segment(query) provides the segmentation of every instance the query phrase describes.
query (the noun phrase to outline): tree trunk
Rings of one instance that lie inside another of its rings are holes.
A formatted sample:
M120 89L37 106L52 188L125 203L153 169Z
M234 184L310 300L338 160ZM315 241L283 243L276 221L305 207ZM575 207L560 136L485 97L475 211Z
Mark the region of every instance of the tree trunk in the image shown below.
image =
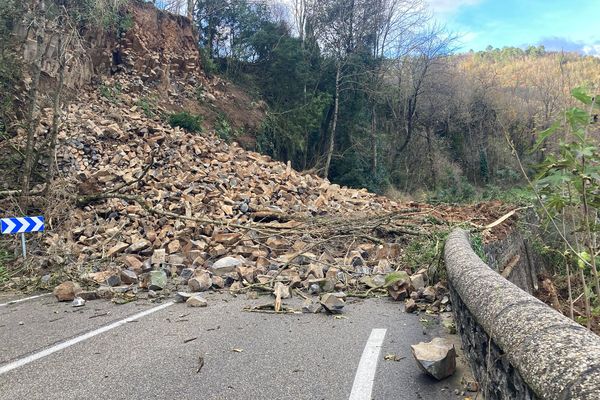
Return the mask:
M377 143L377 133L376 131L377 127L376 114L375 105L373 105L372 110L371 133L371 173L374 175L377 171L378 164Z
M53 117L51 131L51 136L49 148L49 165L46 180L46 186L45 191L47 191L54 176L55 170L56 149L58 132L59 131L60 109L61 98L64 82L66 63L65 50L63 46L62 34L59 34L58 41L59 74L58 84L53 101Z
M21 181L21 195L20 204L23 212L26 212L30 187L30 183L33 166L34 156L34 145L35 133L37 128L36 119L36 112L42 61L44 52L43 43L43 37L45 29L44 2L42 1L40 6L42 10L35 18L34 23L36 27L35 35L37 44L35 60L32 64L32 78L31 87L29 91L29 106L26 117L27 124L26 125L27 136L25 152L25 159Z
M431 128L427 126L426 130L426 134L428 153L428 158L430 169L431 178L432 184L432 189L435 189L437 186L437 179L434 160L433 153L432 139L432 135Z
M332 127L332 130L329 141L325 166L324 169L324 177L328 179L332 155L334 150L336 129L338 120L339 108L340 82L341 69L341 65L339 63L336 70L335 89L334 112Z
M195 0L187 0L187 15L190 20L193 20L193 18L194 4Z

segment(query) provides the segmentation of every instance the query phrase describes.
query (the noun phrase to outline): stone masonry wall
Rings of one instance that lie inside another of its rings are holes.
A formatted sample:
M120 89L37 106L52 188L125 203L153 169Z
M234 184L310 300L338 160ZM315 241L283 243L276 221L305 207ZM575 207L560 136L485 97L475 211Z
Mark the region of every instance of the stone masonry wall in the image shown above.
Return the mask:
M600 400L600 337L559 313L504 278L485 264L472 250L467 232L458 229L449 236L445 248L445 259L454 307L457 327L462 339L464 349L487 400L505 399L574 400Z

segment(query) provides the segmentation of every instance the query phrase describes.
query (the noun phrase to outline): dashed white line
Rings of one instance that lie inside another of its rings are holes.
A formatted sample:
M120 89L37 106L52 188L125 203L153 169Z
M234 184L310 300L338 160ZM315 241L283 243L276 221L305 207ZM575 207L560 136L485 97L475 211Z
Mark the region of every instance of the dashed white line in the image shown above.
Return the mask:
M355 377L349 400L370 400L372 399L371 395L380 352L386 333L386 329L373 329L363 351Z
M42 297L45 297L50 295L50 293L44 293L46 294L42 294L29 297L15 300L7 302L7 303L0 304L0 307L2 307L31 300Z
M106 332L133 321L166 308L174 304L174 302L169 302L136 314L119 321L115 322L66 341L62 342L38 352L10 363L0 366L0 375L4 374L10 371L62 350L100 334Z

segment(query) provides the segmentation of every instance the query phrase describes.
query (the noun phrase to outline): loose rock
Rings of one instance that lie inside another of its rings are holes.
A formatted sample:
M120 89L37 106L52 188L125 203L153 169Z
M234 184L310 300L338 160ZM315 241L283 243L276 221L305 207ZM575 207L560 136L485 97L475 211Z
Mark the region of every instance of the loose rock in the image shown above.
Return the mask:
M424 371L438 380L441 380L453 374L456 368L456 352L454 346L448 340L441 338L435 338L430 342L422 342L416 345L411 345L412 353L420 368Z
M71 281L67 281L62 283L55 288L53 292L54 296L56 297L58 301L73 301L78 294L82 292L81 288L78 284Z

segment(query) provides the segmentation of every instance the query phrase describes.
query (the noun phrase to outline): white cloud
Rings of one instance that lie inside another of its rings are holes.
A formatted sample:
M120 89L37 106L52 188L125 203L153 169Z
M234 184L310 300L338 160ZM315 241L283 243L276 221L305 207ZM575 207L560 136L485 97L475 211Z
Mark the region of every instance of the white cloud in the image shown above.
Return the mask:
M595 44L591 45L587 45L583 47L582 51L587 55L589 55L600 58L600 44Z
M472 6L478 4L482 0L425 0L429 6L431 10L438 14L448 14L452 13L456 11L460 8L464 6Z

